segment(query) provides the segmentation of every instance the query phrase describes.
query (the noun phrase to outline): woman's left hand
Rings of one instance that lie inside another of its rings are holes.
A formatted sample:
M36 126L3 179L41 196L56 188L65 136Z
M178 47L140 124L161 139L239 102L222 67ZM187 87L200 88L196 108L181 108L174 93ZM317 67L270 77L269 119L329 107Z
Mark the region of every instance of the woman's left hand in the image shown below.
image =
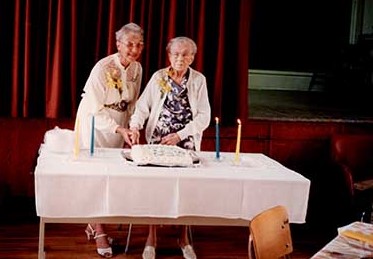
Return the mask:
M169 145L175 145L181 141L181 140L178 134L176 133L173 133L169 134L162 138L162 139L160 143L160 144Z

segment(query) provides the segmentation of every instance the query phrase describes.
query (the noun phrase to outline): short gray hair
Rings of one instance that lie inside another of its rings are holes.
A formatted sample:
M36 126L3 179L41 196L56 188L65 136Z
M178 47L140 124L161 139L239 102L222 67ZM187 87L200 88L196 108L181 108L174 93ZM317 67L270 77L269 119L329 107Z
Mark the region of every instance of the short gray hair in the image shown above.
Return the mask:
M115 33L116 35L116 40L120 41L123 37L131 32L133 33L140 34L143 39L143 29L138 25L134 23L129 23L123 26Z
M173 45L177 43L188 44L193 53L190 54L195 55L197 52L197 46L195 42L191 39L187 37L183 36L179 36L181 37L176 37L170 40L166 48L167 52L170 52L170 50Z

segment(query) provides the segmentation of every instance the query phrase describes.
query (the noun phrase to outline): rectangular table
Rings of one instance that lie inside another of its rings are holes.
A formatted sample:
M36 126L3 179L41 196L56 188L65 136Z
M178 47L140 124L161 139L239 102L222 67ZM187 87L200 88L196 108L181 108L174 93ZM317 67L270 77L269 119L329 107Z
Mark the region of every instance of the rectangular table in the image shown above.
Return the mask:
M373 242L372 238L373 232L373 224L361 222L354 222L338 229L338 235L321 249L321 250L311 257L311 259L318 259L341 258L357 259L366 258L373 258ZM369 242L363 240L368 237ZM348 231L350 235L346 232L344 231Z
M273 206L281 204L288 209L290 223L304 223L307 210L310 183L308 179L264 155L249 153L240 155L241 160L239 165L233 163L234 153L221 153L222 160L216 161L214 152L199 152L200 163L192 167L161 167L137 166L123 158L122 153L129 150L117 149L96 149L94 156L90 157L87 150L82 150L78 158L74 158L72 153L54 152L42 145L35 171L36 214L40 217L39 250L39 257L42 257L44 248L44 231L45 223L107 223L160 224L215 225L248 226L251 218L260 212Z

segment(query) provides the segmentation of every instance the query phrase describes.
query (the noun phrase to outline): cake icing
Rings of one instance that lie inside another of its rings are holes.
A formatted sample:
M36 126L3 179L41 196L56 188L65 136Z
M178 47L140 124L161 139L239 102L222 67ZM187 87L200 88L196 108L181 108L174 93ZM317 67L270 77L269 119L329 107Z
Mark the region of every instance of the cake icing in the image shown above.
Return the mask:
M148 164L170 166L189 166L193 164L193 160L191 156L188 151L184 149L177 146L164 145L158 144L146 144L142 145L136 145L132 146L131 151L131 156L133 160L136 164Z

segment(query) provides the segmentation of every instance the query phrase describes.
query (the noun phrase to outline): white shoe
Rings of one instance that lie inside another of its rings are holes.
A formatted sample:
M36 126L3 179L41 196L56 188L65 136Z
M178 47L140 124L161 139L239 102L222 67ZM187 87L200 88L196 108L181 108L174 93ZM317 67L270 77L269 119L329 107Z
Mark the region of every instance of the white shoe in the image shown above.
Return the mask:
M155 259L155 255L156 255L155 251L155 247L147 245L148 246L145 246L142 256L143 259Z
M183 247L181 247L181 248L183 255L184 258L187 259L197 259L197 257L192 246L191 245L187 245Z
M101 256L105 258L111 258L113 255L112 249L110 246L106 248L97 248L97 253ZM96 232L96 236L95 234L94 239L103 238L107 238L107 235L105 234L98 234L98 236Z
M88 224L85 230L86 236L87 234L87 238L88 242L90 240L94 240L96 235L96 231L94 229L91 225L92 224ZM108 236L107 239L109 244L112 245L113 245L115 240L111 237Z
M93 227L89 224L88 223L86 230L85 228L85 232L87 236L87 240L89 240L94 239L95 233L96 233Z

